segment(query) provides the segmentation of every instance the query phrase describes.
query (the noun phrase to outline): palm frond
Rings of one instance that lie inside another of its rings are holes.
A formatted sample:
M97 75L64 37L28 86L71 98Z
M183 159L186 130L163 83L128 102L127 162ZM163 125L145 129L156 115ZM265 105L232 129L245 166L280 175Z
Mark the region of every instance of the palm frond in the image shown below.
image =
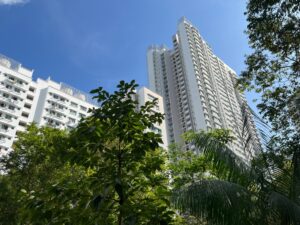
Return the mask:
M296 225L300 224L300 206L295 203L283 195L277 192L271 192L268 198L268 210L270 218L268 219L276 222L276 224L295 225Z
M215 171L220 177L229 181L234 182L245 185L252 181L250 176L252 172L249 165L241 158L234 153L223 141L221 141L209 132L201 131L197 133L191 133L187 139L193 143L205 157L209 161L211 162L212 166Z
M245 101L242 101L241 106L242 117L243 121L243 126L242 131L243 132L239 133L239 137L243 140L244 140L244 144L243 144L245 154L249 154L253 159L257 154L262 154L263 150L267 145L270 139L269 135L270 131L270 128L268 124L258 115L255 112Z
M247 189L240 185L239 185L225 181L217 180L203 180L188 187L188 188L178 191L173 195L172 200L173 204L181 211L210 222L209 224L220 225L242 225L253 224L252 222L256 212L253 202L251 194Z

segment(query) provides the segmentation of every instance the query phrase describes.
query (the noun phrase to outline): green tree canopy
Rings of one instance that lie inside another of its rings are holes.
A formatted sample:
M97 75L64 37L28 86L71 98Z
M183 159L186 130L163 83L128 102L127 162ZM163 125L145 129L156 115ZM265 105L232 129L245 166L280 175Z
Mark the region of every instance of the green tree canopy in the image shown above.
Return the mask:
M240 83L242 88L255 91L261 94L261 102L258 107L265 117L272 125L274 130L284 132L285 137L290 137L294 134L292 126L293 122L291 119L289 108L289 99L299 90L300 66L300 7L299 0L276 0L272 1L266 0L249 0L246 13L248 23L247 30L250 46L255 51L247 57L246 60L247 69L241 75Z
M17 190L11 192L12 200L7 197L5 201L17 200L18 204L9 208L1 207L6 210L7 216L16 207L15 215L18 223L25 224L88 224L111 225L175 224L176 216L169 203L170 191L168 185L168 177L165 164L166 158L166 152L158 146L162 141L160 135L150 131L153 124L162 122L163 115L152 110L157 101L149 102L140 107L135 97L137 84L133 81L129 83L121 81L116 91L111 94L99 87L92 91L100 107L90 110L90 116L82 120L76 128L68 132L46 127L40 129L34 125L28 127L27 131L19 134L18 140L14 146L14 150L4 162L7 174L3 175L4 186L0 188L2 192L15 186ZM1 191L0 197L5 196Z

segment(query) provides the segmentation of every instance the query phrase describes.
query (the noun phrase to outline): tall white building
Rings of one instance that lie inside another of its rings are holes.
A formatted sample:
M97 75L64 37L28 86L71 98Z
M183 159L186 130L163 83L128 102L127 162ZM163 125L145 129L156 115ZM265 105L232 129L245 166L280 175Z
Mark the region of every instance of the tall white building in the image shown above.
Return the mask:
M187 19L183 18L179 21L177 33L173 37L173 48L169 49L164 46L151 46L148 50L147 55L149 84L150 89L163 96L166 115L166 119L168 138L169 142L182 142L181 135L187 131L207 130L215 128L226 128L231 130L235 140L229 147L238 155L245 160L249 160L254 152L254 145L259 146L259 141L253 120L247 108L243 111L243 106L246 101L243 95L235 87L237 76L235 72L213 53L211 49L201 36L198 30ZM243 113L248 114L247 127L247 133L244 127L244 120ZM250 151L244 151L246 145ZM250 141L247 138L252 137Z
M49 78L45 80L39 78L35 81L32 80L33 70L27 69L17 62L5 56L0 54L0 156L10 150L15 139L18 131L24 131L27 125L34 122L39 126L49 126L61 129L67 129L74 128L81 118L87 116L89 108L97 107L91 96L68 85L63 83L58 83L53 81ZM144 105L146 101L150 101L154 98L158 98L158 104L155 110L164 114L164 110L162 97L146 88L142 88L137 91L136 97L140 106ZM161 124L154 124L152 130L162 135L163 142L162 147L166 148L167 144L165 122Z

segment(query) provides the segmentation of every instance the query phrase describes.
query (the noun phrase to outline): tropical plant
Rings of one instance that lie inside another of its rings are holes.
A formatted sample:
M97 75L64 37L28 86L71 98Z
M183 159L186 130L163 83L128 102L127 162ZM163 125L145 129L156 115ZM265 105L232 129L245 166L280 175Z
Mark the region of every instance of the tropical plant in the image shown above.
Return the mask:
M240 159L223 143L210 132L206 133L202 132L191 134L190 139L199 149L203 153L203 157L207 157L213 162L212 167L217 173L221 175L220 179L203 179L179 190L174 193L173 200L175 206L183 212L187 212L192 215L208 222L208 224L226 225L243 224L271 224L269 225L291 224L295 225L300 223L300 207L293 195L293 191L298 184L293 179L292 161L287 159L283 160L274 155L262 154L253 161L252 166L246 164Z
M18 140L13 147L14 151L11 151L8 155L2 156L0 161L2 170L0 182L0 195L2 200L0 205L1 213L0 224L17 224L22 223L26 224L28 221L28 216L26 206L27 202L23 201L24 189L27 192L44 192L46 188L64 177L70 169L61 159L60 155L68 137L67 132L48 127L38 128L34 123L28 126L26 131L18 133Z
M61 158L71 169L78 168L75 172L70 171L71 174L66 175L41 192L25 192L24 197L27 201L33 221L41 221L45 224L101 224L105 225L114 224L125 225L130 224L173 224L175 214L169 206L169 198L168 181L165 171L165 156L159 145L162 141L160 135L151 131L152 124L162 122L163 115L152 110L157 101L148 102L143 106L138 107L139 105L135 98L135 90L137 86L134 81L126 83L122 80L118 86L118 90L111 94L100 88L91 91L99 103L100 108L95 108L90 111L91 115L81 121L79 125L71 132L63 147Z
M91 91L101 107L90 110L90 116L82 120L76 128L68 132L46 127L39 128L34 125L29 126L26 132L20 134L12 152L3 162L5 166L5 173L0 180L0 198L5 200L8 204L0 204L1 210L6 213L1 218L12 215L16 218L14 224L95 224L102 225L116 224L123 225L170 224L181 223L170 206L169 199L170 193L166 168L166 152L158 146L162 142L161 135L151 131L152 124L162 122L163 115L152 110L157 101L149 102L140 107L135 98L135 90L137 86L134 81L127 83L121 81L117 90L112 95L100 88ZM10 196L5 196L5 190L9 190ZM18 203L7 207L10 201ZM6 221L7 223L0 221L1 224L12 224Z
M247 32L249 39L250 47L254 50L252 54L248 55L245 62L248 68L241 74L239 82L242 89L254 90L261 94L261 101L257 106L265 118L272 124L272 128L277 131L285 132L286 138L290 138L294 131L291 126L293 122L290 117L289 108L289 99L299 90L300 64L300 27L299 23L300 17L300 7L299 0L276 0L272 1L266 0L249 0L246 13L248 23Z
M71 163L82 166L91 171L89 188L93 194L90 204L98 209L99 216L98 223L103 224L170 224L173 219L173 213L168 206L168 189L167 185L168 181L164 173L164 162L163 153L159 148L159 144L162 143L161 135L151 131L152 124L161 123L163 119L163 115L152 110L157 102L146 102L145 105L139 107L137 100L134 97L137 84L133 81L129 83L121 81L117 90L112 95L100 88L91 91L95 96L94 98L99 102L100 107L91 111L91 116L84 120L71 134L72 149L68 157L71 159Z

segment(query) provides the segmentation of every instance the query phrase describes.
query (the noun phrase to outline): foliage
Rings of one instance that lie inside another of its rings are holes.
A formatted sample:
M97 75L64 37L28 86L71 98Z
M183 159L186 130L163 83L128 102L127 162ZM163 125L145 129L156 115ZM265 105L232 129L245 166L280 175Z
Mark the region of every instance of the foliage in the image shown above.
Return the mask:
M247 56L246 63L248 69L241 74L240 84L242 88L256 91L261 94L261 102L258 107L265 117L272 125L274 130L284 132L287 138L291 136L294 132L291 126L293 123L289 115L289 105L287 100L299 89L300 63L300 27L299 23L300 17L300 7L299 0L276 0L272 1L266 0L249 0L246 14L248 23L247 30L250 46L254 51L251 55Z
M200 131L199 133L189 132L184 134L183 137L185 141L192 141L194 145L196 138L201 138L200 142L208 143L205 148L186 151L183 147L175 144L169 146L169 165L171 181L171 185L173 193L176 197L173 196L175 203L181 211L186 224L206 224L206 217L200 217L187 208L185 204L179 204L187 199L185 193L190 193L192 187L196 186L204 180L211 180L229 176L229 172L224 167L225 164L217 164L218 159L214 158L210 151L213 149L217 151L226 151L231 154L233 153L227 148L223 149L229 141L233 140L233 138L228 130L220 129L216 129L208 132ZM197 206L197 200L192 202ZM233 159L230 154L228 160ZM193 217L190 213L191 213L197 217ZM219 146L217 150L216 146ZM205 190L208 187L204 187Z
M228 146L229 143L235 139L230 135L230 130L222 129L214 129L216 130L206 131L192 132L185 134L185 139L193 143L196 147L200 153L202 153L207 162L210 162L210 173L216 177L220 179L227 179L225 180L236 182L237 180L241 183L245 183L249 182L245 176L242 175L245 173L249 173L249 167L243 160L235 155L235 154Z
M22 220L24 211L22 209L25 203L21 201L22 195L21 189L25 189L29 191L42 191L49 185L63 174L65 170L63 170L63 163L58 159L57 155L67 136L66 132L47 127L39 128L34 124L33 124L28 127L26 132L19 133L18 140L14 146L14 151L12 151L7 155L1 158L2 171L1 180L1 196L5 196L5 201L1 206L2 215L6 220L1 220L1 224L16 224Z
M262 157L263 158L264 170L272 171L272 175L284 177L286 182L290 188L284 191L288 197L293 199L300 204L299 200L300 196L300 161L299 104L298 100L299 96L300 60L300 4L299 0L276 0L272 1L264 0L260 1L256 0L249 0L246 14L248 22L247 32L250 45L254 51L246 60L247 70L242 73L239 82L243 89L254 90L261 94L261 101L257 106L263 116L271 126L272 130L272 137L268 142L266 148L268 153L264 153ZM290 164L290 171L288 172L283 167L284 164Z
M188 186L203 179L205 177L209 177L209 174L205 173L209 171L209 161L205 160L203 156L198 154L193 151L184 151L182 146L180 146L173 144L169 146L168 154L169 156L169 166L171 181L171 185L174 190L177 190L183 187Z
M95 97L100 104L100 107L91 111L92 115L81 123L71 134L72 148L69 155L72 163L82 166L92 171L90 178L92 181L89 186L93 193L95 199L90 202L98 209L108 209L106 210L99 210L99 222L106 224L168 224L172 221L173 213L168 208L168 194L167 181L166 177L163 173L164 161L161 155L162 151L158 149L161 142L161 135L148 131L154 123L162 123L163 115L152 110L157 101L148 102L138 110L138 102L134 99L135 89L137 86L134 81L127 83L121 81L117 88L120 89L112 94L108 93L101 88L96 89L91 92L97 95Z
M251 196L248 192L247 189L239 185L225 181L217 180L204 180L194 183L181 191L175 192L173 197L175 205L183 212L187 212L196 217L209 222L208 224L230 224L234 225L247 224L251 224L249 220L248 213L253 211L254 208L251 201Z
M1 160L6 172L16 180L16 189L22 189L32 190L45 184L51 181L53 174L48 171L55 171L56 168L61 166L63 164L58 159L57 155L64 144L67 137L66 131L58 130L49 127L39 128L34 124L33 124L28 127L26 132L19 133L18 137L18 141L14 144L13 149L8 155L3 157ZM39 179L35 178L39 177Z
M15 191L13 186L10 183L5 176L1 175L0 178L0 220L1 224L6 225L12 225L17 224L17 216L18 204Z
M39 128L34 125L29 126L26 132L20 134L12 152L2 162L7 172L1 177L0 196L8 204L0 205L1 211L6 213L0 218L12 215L16 219L13 224L97 224L101 225L118 224L127 225L142 224L181 224L181 219L176 216L169 203L170 191L168 185L168 177L165 164L166 158L166 151L158 147L161 142L161 136L151 131L152 124L162 122L163 114L155 113L152 109L156 102L149 102L138 108L138 103L134 97L136 85L134 81L127 83L121 81L117 90L112 95L100 88L92 90L101 107L90 111L91 115L81 121L77 128L69 132L62 131L47 127ZM7 207L10 202L17 203ZM8 189L9 196L4 195ZM11 224L7 221L0 224Z
M261 155L254 160L251 167L246 164L241 163L240 159L227 149L226 145L222 144L212 132L202 132L190 134L190 139L199 150L203 152L204 157L208 156L212 161L211 169L216 171L220 179L204 179L175 191L173 195L173 202L177 208L192 215L207 221L211 224L223 225L246 224L268 224L272 225L281 224L299 224L300 220L300 208L294 198L290 195L296 182L293 179L293 170L291 170L292 162L287 160L280 166L288 172L278 173L275 163L280 163L283 161L276 156L278 155L268 156L268 165L266 166L265 159L266 155ZM272 163L270 159L273 159Z

